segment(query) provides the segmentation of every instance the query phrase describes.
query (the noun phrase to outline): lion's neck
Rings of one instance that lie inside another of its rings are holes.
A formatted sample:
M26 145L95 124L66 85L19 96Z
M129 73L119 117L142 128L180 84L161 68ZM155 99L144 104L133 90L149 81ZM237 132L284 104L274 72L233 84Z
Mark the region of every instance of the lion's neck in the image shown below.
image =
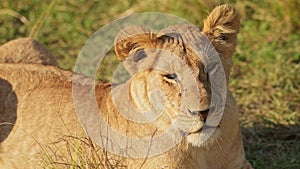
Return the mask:
M98 88L96 85L96 93L97 101L100 112L105 119L109 124L110 126L122 134L142 137L151 136L162 133L170 127L170 121L168 116L164 113L158 118L152 118L153 113L151 114L143 114L134 108L131 101L130 94L129 90L130 82L114 87L106 87L105 89L100 84ZM155 119L151 121L144 121L143 116L147 119Z

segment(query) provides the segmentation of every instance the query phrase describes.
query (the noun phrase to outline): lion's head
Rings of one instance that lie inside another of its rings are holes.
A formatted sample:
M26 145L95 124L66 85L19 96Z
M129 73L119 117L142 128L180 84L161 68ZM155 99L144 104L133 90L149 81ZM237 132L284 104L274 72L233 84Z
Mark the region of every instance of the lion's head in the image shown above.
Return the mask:
M224 68L227 80L230 68L231 56L235 47L236 36L239 26L239 21L237 13L232 7L225 5L214 10L209 16L205 22L203 30L190 25L180 25L172 26L156 33L144 27L138 26L130 26L125 28L118 33L115 40L115 51L118 57L124 64L126 68L132 76L129 95L131 103L136 110L141 113L146 113L151 110L167 113L172 122L176 122L176 126L186 134L188 141L194 145L200 146L199 139L201 131L208 116L211 100L211 83L204 62L187 42L196 40L202 50L203 54L209 55L210 53L205 50L212 44L218 52ZM221 17L226 18L222 20L217 19Z

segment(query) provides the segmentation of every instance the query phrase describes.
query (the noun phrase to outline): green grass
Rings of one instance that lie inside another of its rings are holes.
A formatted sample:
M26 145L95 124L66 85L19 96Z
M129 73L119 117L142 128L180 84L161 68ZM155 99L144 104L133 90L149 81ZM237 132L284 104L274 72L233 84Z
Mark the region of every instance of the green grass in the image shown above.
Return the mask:
M285 0L279 1L265 0L239 1L228 1L237 7L240 12L242 25L238 40L238 45L234 57L235 65L232 73L230 87L240 107L241 113L241 123L243 130L244 142L248 158L255 168L268 168L272 169L291 168L300 168L300 90L300 13L299 9L300 1L294 0ZM99 0L83 0L45 1L33 0L16 1L2 0L0 4L0 44L19 37L32 36L47 46L56 57L61 68L72 69L75 63L76 58L84 44L92 34L102 26L120 17L136 12L153 11L174 14L189 21L195 25L202 26L202 21L215 5L223 2L216 1L192 0L185 2L170 0L163 1L155 0L144 1L130 0L113 0L109 1ZM100 68L102 80L109 81L114 67L119 63L115 58L104 60L105 67ZM48 6L53 1L53 7Z

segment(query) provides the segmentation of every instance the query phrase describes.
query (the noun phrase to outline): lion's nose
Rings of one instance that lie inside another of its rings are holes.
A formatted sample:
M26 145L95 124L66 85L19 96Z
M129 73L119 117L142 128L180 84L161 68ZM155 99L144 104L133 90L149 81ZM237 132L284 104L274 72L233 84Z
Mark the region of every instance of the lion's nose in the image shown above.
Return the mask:
M190 111L189 109L189 113L194 116L197 115L201 117L199 118L205 122L208 116L209 110L210 109L205 109L207 110L195 111Z

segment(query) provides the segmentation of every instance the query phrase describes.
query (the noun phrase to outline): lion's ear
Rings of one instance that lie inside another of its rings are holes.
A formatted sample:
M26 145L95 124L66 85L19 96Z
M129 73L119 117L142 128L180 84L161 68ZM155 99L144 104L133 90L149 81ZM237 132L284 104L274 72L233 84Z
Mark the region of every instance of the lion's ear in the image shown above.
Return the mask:
M227 5L222 5L215 8L209 15L205 20L202 32L208 37L220 55L227 77L230 71L232 63L232 59L231 57L235 49L236 43L236 37L240 27L240 21L238 12L235 8L231 6L226 4Z
M222 5L217 7L212 11L204 22L203 32L212 42L215 47L219 53L224 54L229 57L233 52L235 48L236 42L236 36L239 31L240 25L239 15L237 10L233 7L229 5Z
M155 38L153 33L151 33L151 30L141 26L128 26L121 30L116 36L114 44L114 49L117 56L121 61L125 60L125 58L129 56L130 53L140 50L145 46L151 46Z

